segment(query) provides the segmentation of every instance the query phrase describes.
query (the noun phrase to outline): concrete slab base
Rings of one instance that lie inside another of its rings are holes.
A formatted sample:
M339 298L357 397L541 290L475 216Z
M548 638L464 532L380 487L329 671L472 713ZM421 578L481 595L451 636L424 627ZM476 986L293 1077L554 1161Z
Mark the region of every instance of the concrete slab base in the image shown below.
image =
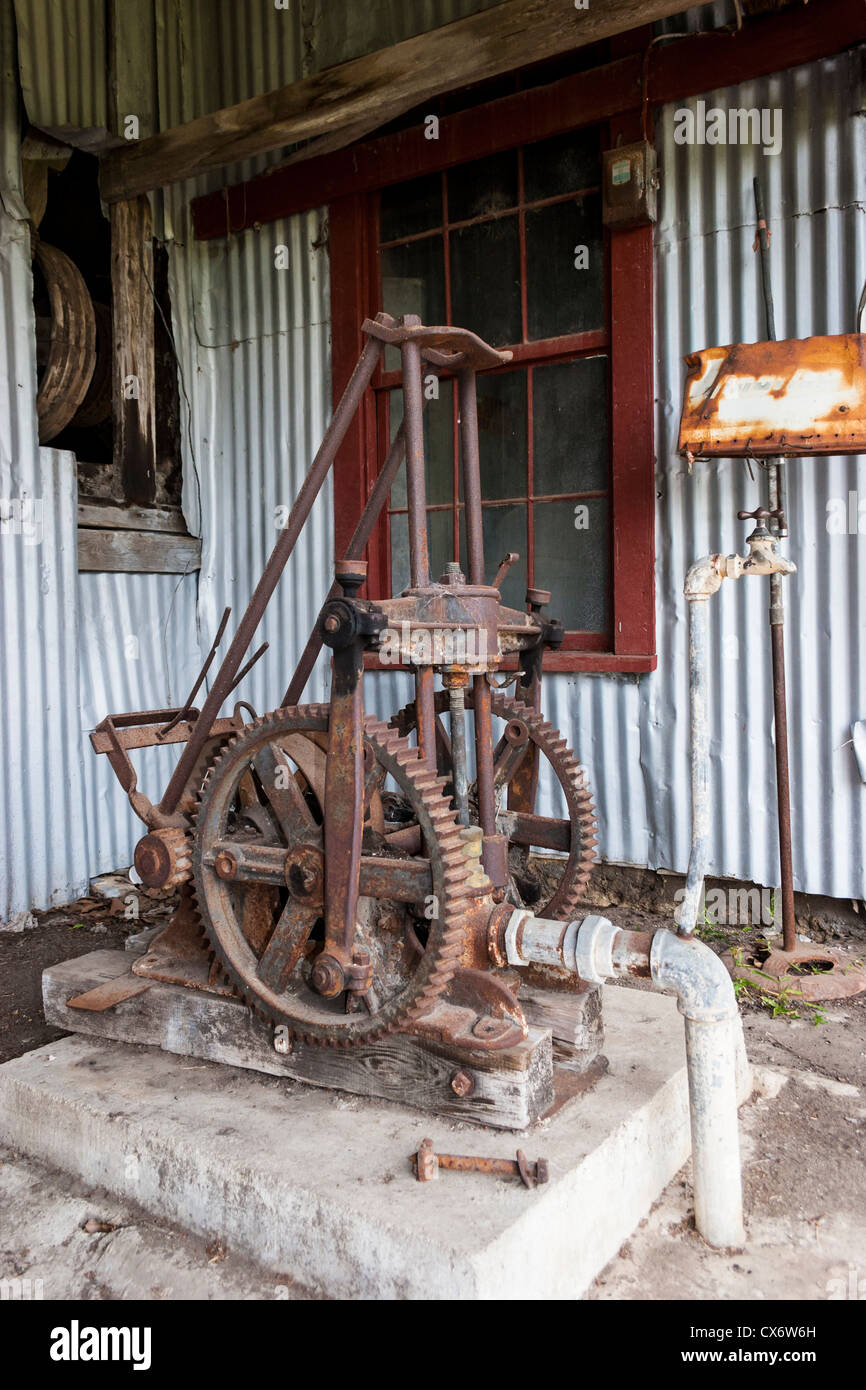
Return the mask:
M610 985L604 997L609 1072L590 1093L574 1099L535 1126L525 1140L474 1125L421 1115L402 1106L326 1092L300 1083L100 1039L69 1037L0 1066L0 1121L4 1142L245 1254L270 1271L286 1273L335 1297L382 1299L578 1298L625 1241L689 1155L689 1125L682 1025L673 999ZM530 1159L544 1155L550 1164L550 1182L537 1190L487 1175L443 1172L435 1183L418 1184L408 1160L427 1134L438 1150L512 1157L519 1141Z

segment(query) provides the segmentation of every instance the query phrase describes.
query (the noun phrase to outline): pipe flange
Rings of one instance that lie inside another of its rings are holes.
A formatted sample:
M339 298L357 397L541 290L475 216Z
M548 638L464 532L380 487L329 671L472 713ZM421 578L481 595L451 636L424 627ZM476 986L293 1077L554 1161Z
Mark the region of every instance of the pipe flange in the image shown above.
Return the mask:
M505 929L503 937L507 963L511 965L525 965L529 963L524 959L520 948L523 928L526 922L531 919L533 915L530 911L523 909L516 909L512 912Z
M574 948L574 968L581 979L593 983L601 984L615 974L612 951L614 939L620 929L601 915L588 915L580 924Z

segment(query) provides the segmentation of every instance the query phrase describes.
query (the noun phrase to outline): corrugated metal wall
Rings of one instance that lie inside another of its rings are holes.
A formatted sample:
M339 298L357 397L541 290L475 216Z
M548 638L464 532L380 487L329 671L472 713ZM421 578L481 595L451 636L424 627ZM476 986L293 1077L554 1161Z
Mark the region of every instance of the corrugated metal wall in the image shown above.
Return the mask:
M717 102L784 110L784 151L771 159L754 150L675 146L672 108L659 114L657 140L663 174L661 216L657 231L658 671L649 677L561 676L547 681L547 713L568 733L589 769L600 807L601 852L607 859L684 870L688 854L687 711L683 577L690 560L706 549L743 549L737 507L756 505L758 493L741 464L707 465L690 479L674 452L685 352L714 342L762 337L751 202L751 176L760 168L771 207L778 333L802 335L850 328L864 260L863 102L858 59L845 57L712 96ZM185 423L185 511L204 539L197 622L205 645L226 602L240 615L274 539L274 508L291 503L323 431L330 410L328 269L320 214L312 213L217 243L195 244L189 233L188 198L205 187L235 180L260 165L247 165L169 191L165 206ZM824 524L826 501L857 487L858 461L828 460L791 465L792 554L801 571L788 590L795 854L799 887L840 896L865 896L863 794L848 741L850 720L863 716L862 549L855 537L829 537ZM765 589L746 580L714 600L719 657L712 714L714 773L719 811L714 824L712 872L774 882L776 857ZM296 78L321 62L314 5L279 12L264 0L242 7L199 0L155 0L160 128ZM192 672L193 580L170 597L161 577L82 576L77 587L90 656L82 658L84 726L112 705L158 703L174 695L166 670ZM275 704L327 585L331 563L331 496L325 492L262 630L273 647L239 691L261 709ZM83 796L90 853L101 868L128 860L136 828L106 790L101 771ZM98 645L107 629L136 630L145 611L151 615L147 662L140 667ZM3 249L3 282L19 300L11 339L32 379L24 328L29 298L15 278L28 273L19 247L15 274ZM408 697L406 678L380 677L369 695L381 713ZM325 694L321 670L309 685L308 700ZM275 269L274 251L288 246L288 270ZM434 23L461 14L437 8Z
M106 0L13 0L19 41L19 76L25 108L33 124L62 138L65 134L84 130L105 133L109 122L108 99L108 50Z
M87 868L90 876L130 864L133 846L144 832L105 757L94 755L87 735L107 713L143 708L155 709L180 704L191 687L201 661L196 638L196 577L163 574L84 573L78 575L78 611L81 640L79 663L80 697L80 736L85 768L84 786ZM177 748L144 749L133 755L140 788L156 802L164 788L179 754Z
M657 517L659 670L650 676L559 676L547 681L547 715L568 734L589 771L599 805L601 855L607 859L683 871L688 859L686 616L681 584L690 561L709 549L742 550L745 530L736 520L737 508L756 505L760 497L742 464L709 465L690 478L674 451L686 351L716 342L763 336L753 239L752 175L762 172L772 213L778 332L793 335L850 329L862 270L864 178L858 57L847 56L707 97L715 103L783 109L783 152L775 159L751 148L680 147L673 142L674 108L659 113L657 140L663 174L657 254L658 513ZM271 506L293 495L327 416L325 275L320 252L310 252L318 222L307 216L218 243L174 248L175 274L192 296L195 347L185 369L198 377L195 429L206 512L201 614L209 631L233 590L239 602L250 592L268 545ZM857 485L857 460L791 464L791 552L801 571L789 588L789 668L797 887L838 896L864 896L863 795L848 740L851 719L862 717L863 643L857 611L863 561L858 539L827 536L825 502ZM772 884L777 877L766 589L747 580L721 594L713 614L720 652L712 713L714 780L718 805L712 844L712 872ZM327 506L316 512L312 545L298 556L266 633L288 658L297 651L330 573L331 533ZM282 692L281 664L270 652L247 686L258 708ZM409 698L405 677L378 677L369 700L383 714ZM281 241L291 247L291 271L273 270L273 247ZM315 680L306 697L320 698L321 679Z
M773 157L754 147L678 145L673 140L674 107L660 113L657 140L663 174L661 215L657 235L657 444L660 498L658 545L659 670L641 689L642 772L648 788L650 864L682 868L687 856L687 800L682 789L686 763L686 612L679 590L689 561L708 550L742 550L745 530L735 511L756 506L760 494L742 462L701 465L691 478L675 451L685 352L711 344L762 338L764 324L755 253L752 178L761 175L774 235L771 244L778 337L854 331L857 299L866 269L866 150L863 127L863 55L861 51L706 96L707 105L782 110L782 150ZM843 897L866 894L864 788L849 744L851 721L863 717L866 681L863 599L866 559L862 537L827 534L827 502L864 485L862 458L793 461L789 466L790 553L800 571L786 586L795 869L798 887ZM711 714L715 802L712 870L774 883L777 851L773 785L766 588L747 579L713 600L717 663Z
M10 8L0 5L0 167L3 173L0 207L0 513L6 520L0 522L0 630L3 646L0 668L0 717L3 734L0 761L0 921L31 906L66 901L85 889L81 752L77 724L75 465L71 454L38 448L35 406L35 332L30 275L30 237L21 202L13 22Z

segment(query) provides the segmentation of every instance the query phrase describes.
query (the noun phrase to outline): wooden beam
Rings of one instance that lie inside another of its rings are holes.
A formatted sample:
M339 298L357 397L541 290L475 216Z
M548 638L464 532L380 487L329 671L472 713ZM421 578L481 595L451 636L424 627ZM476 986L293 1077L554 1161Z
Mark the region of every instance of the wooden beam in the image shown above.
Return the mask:
M93 528L78 528L78 572L190 573L200 568L201 542L193 537L148 531L112 530Z
M517 129L520 143L533 142L641 108L645 59L635 53L595 68L443 118L438 141L426 141L420 125L329 154L311 147L292 156L307 155L307 160L273 169L246 182L196 198L191 202L196 239L209 240L327 204L336 198L362 193L498 152L513 145ZM861 0L812 0L807 7L747 20L742 30L693 35L653 47L646 69L649 107L695 95L832 55L866 39L866 7Z
M114 434L114 457L128 502L146 505L155 499L155 383L153 282L154 277L150 206L146 197L113 204L110 210L111 238L111 268L114 354L113 359L112 403Z
M186 522L179 507L162 506L148 508L135 506L123 507L80 500L78 506L78 527L140 531L151 531L161 533L187 534Z
M618 32L683 11L683 0L596 0L586 9L575 8L574 0L505 0L492 8L329 69L271 93L263 94L140 142L136 147L108 152L102 162L101 187L106 201L114 202L304 140L315 141L343 128L349 137L374 116L381 125L434 96L591 44Z

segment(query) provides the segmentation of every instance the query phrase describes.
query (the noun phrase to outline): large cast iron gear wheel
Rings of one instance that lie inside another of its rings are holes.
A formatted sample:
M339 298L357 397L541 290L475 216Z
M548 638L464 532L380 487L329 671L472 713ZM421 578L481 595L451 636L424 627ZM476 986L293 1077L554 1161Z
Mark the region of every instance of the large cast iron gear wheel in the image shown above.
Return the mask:
M373 989L359 998L346 993L330 1000L315 992L309 982L311 964L322 944L323 800L302 769L306 757L298 741L321 750L330 717L327 704L282 709L259 718L234 737L214 763L201 794L194 832L193 884L205 935L227 978L247 1003L303 1041L334 1046L355 1046L402 1027L427 1011L451 980L464 948L463 916L470 888L470 870L452 808L442 792L443 781L419 759L417 749L372 717L365 721L368 800L375 800L383 776L390 775L420 825L424 857L430 862L433 911L429 917L423 906L360 899L358 943L370 952L373 963ZM276 765L288 769L295 786L286 800L267 789ZM225 877L216 870L221 848L242 861L234 877ZM373 853L381 856L383 836L374 833ZM251 790L256 799L254 818L248 816ZM379 930L386 916L390 930Z
M549 763L561 787L567 807L571 833L567 858L562 875L552 896L545 900L543 894L529 903L536 915L567 921L578 906L594 863L597 834L594 805L585 773L560 733L539 714L520 701L493 689L492 694L492 713L505 721L518 720L525 724L532 742ZM525 851L523 846L510 845L509 856L512 873L512 897L522 903L516 880L525 869ZM416 710L413 702L393 716L389 725L405 737L416 727ZM437 716L448 711L448 693L443 690L436 693L435 701ZM465 692L466 709L472 709L472 687Z

